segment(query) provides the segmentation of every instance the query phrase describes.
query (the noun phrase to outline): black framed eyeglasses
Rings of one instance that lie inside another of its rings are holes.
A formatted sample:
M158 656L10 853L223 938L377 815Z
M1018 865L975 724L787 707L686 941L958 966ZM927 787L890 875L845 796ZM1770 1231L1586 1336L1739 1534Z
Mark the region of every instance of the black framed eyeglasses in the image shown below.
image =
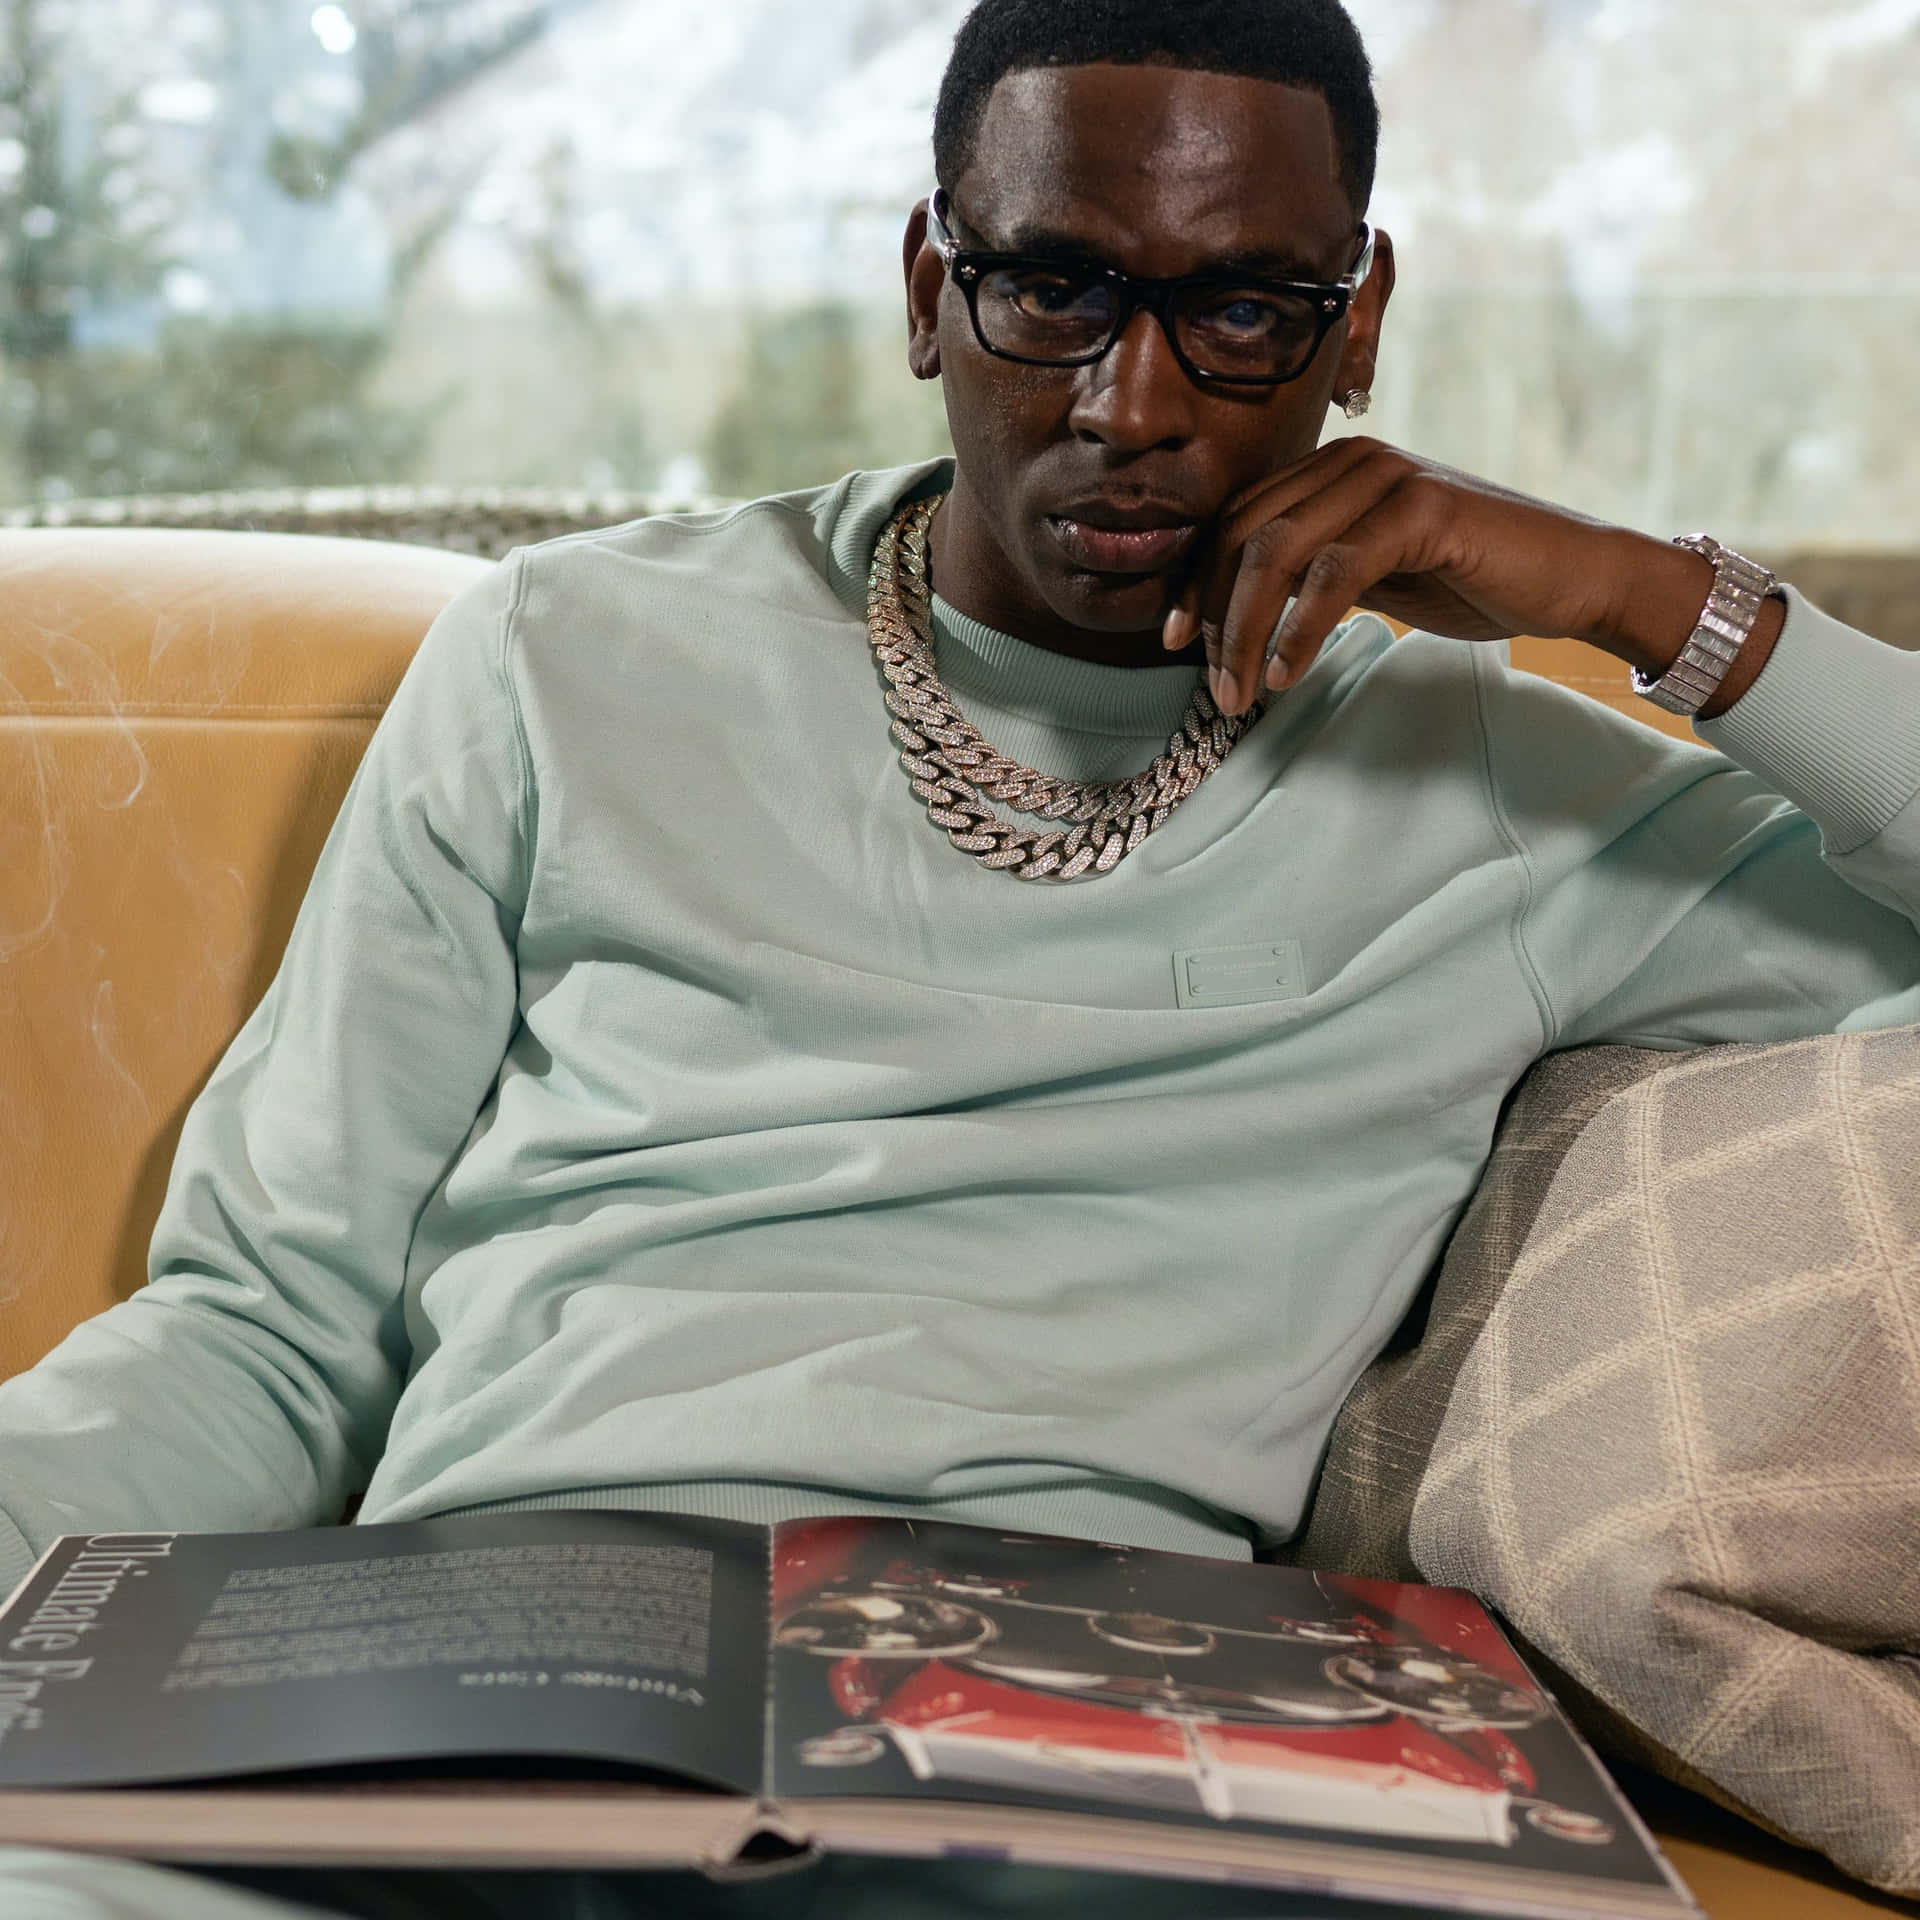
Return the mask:
M1220 270L1162 279L1139 278L1103 264L960 247L951 232L952 208L944 188L930 196L927 236L965 299L976 337L987 352L1022 364L1071 367L1093 364L1106 354L1139 308L1154 314L1186 374L1198 382L1264 387L1289 383L1305 373L1329 332L1348 313L1373 264L1376 243L1372 229L1362 225L1362 245L1353 269L1334 283L1273 279Z

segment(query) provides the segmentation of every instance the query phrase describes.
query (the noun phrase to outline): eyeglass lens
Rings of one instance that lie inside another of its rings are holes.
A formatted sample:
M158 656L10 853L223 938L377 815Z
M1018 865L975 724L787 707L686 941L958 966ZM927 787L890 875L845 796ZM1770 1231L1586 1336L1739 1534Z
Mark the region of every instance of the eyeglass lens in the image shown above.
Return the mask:
M1177 343L1198 371L1236 378L1270 379L1293 377L1310 361L1325 327L1319 301L1266 288L1221 283L1186 286L1174 292L1171 309ZM1095 275L1035 265L993 268L978 281L976 310L983 337L991 348L1034 360L1066 363L1096 357L1111 341L1121 320L1120 298L1112 285Z

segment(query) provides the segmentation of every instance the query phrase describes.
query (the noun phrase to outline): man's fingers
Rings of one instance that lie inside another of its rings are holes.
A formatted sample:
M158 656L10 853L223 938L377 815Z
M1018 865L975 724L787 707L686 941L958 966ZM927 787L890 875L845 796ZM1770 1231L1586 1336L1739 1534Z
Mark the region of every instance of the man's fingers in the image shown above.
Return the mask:
M1422 571L1433 528L1431 508L1415 488L1397 487L1334 540L1320 547L1303 568L1295 601L1279 624L1275 649L1265 675L1267 688L1277 690L1295 682L1311 663L1329 635L1359 600L1380 580L1398 571Z
M1259 527L1239 550L1224 608L1209 646L1210 681L1216 702L1227 713L1240 712L1257 694L1266 662L1268 645L1285 605L1295 592L1299 565L1297 530L1283 520Z
M1229 712L1241 711L1256 696L1262 681L1268 649L1287 603L1301 588L1307 570L1317 554L1340 540L1407 480L1405 460L1393 458L1355 457L1317 469L1315 490L1280 511L1273 491L1248 507L1248 513L1264 512L1241 539L1216 639L1209 644L1209 663L1220 679L1216 699Z
M1163 644L1171 651L1180 651L1200 639L1208 639L1210 665L1224 632L1244 542L1267 518L1289 511L1377 453L1391 453L1380 443L1353 436L1333 443L1284 466L1228 501L1163 623Z
M1408 457L1377 440L1357 436L1335 441L1277 470L1228 501L1220 516L1222 544L1237 548L1265 520L1290 511L1366 466L1389 468L1396 476L1408 470Z

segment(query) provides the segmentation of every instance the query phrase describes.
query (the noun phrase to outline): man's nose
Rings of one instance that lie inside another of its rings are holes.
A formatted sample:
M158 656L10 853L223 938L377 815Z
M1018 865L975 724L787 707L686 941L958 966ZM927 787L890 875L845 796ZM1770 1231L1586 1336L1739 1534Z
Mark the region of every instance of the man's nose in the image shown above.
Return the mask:
M1083 371L1069 423L1077 435L1119 452L1132 453L1182 445L1194 432L1194 388L1174 354L1164 329L1154 313L1137 307L1103 358Z

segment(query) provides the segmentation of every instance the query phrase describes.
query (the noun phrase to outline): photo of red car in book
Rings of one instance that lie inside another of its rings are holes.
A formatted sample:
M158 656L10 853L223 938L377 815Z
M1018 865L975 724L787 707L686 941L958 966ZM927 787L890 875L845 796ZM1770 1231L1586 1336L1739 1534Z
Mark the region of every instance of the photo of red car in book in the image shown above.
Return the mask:
M1542 1791L1539 1748L1573 1744L1556 1712L1476 1602L1454 1591L1276 1569L1250 1593L1244 1566L1219 1580L1204 1560L1001 1535L989 1571L945 1528L892 1521L835 1520L783 1529L774 1567L774 1635L783 1704L810 1686L832 1703L828 1723L778 1757L799 1792L872 1791L860 1778L879 1764L937 1794L1053 1795L1179 1818L1306 1825L1385 1840L1470 1843L1505 1849L1544 1838L1587 1854L1615 1840L1614 1808L1566 1805Z

